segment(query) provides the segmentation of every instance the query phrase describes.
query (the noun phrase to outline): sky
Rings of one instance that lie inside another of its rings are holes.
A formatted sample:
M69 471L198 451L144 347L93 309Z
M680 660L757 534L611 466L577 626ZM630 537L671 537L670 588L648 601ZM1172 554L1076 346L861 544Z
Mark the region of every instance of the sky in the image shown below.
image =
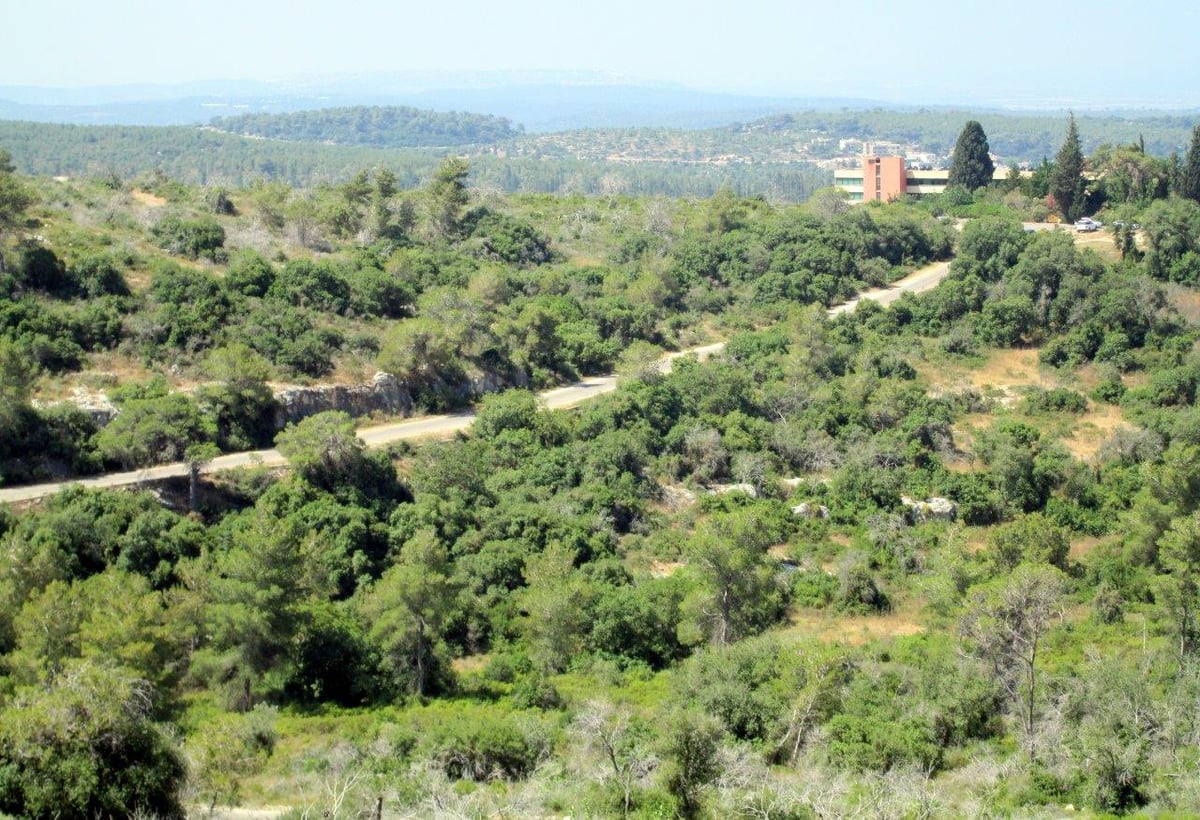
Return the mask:
M656 0L450 0L338 0L0 0L0 17L8 34L0 51L0 85L68 87L229 79L272 81L392 71L584 71L701 89L765 95L861 97L907 103L1116 104L1140 106L1200 106L1200 49L1196 44L1200 5L1194 0L1093 0L991 3L967 0L903 3L892 0L738 0L731 2Z

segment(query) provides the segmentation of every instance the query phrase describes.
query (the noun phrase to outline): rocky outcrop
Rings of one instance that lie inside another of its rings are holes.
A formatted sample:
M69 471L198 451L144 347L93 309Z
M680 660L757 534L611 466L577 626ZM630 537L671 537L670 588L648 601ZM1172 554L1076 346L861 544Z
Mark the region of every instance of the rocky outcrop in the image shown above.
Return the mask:
M391 415L407 415L412 413L413 401L411 393L394 375L378 371L370 383L354 385L320 385L308 387L297 386L280 389L275 394L277 405L275 427L280 429L317 413L333 410L343 411L353 417L367 416L377 411Z
M339 385L291 386L277 390L274 395L278 406L274 425L280 429L317 413L332 410L343 411L353 417L367 416L377 412L393 416L411 416L414 406L413 393L405 382L386 372L377 372L369 383L354 385ZM500 374L487 372L473 376L460 384L443 387L457 402L466 404L485 395L514 387L528 387L528 379L519 377L510 381Z
M696 494L690 490L684 487L671 485L661 485L660 488L661 499L666 506L673 511L678 511L691 506L695 504L697 500Z
M98 428L102 428L111 422L118 414L119 410L112 402L105 393L91 391L84 387L74 387L70 398L61 402L44 402L35 400L30 403L36 408L48 407L57 404L64 404L71 405L87 415Z
M927 521L955 521L957 513L957 507L950 499L939 497L934 497L921 501L915 500L906 496L902 496L901 501L908 510L908 518L915 524Z
M414 397L408 386L394 375L378 371L368 383L349 385L283 386L273 394L277 404L273 423L278 430L317 413L333 410L342 411L356 418L378 413L394 416L410 416L414 408ZM528 387L528 379L521 374L510 381L499 373L480 373L445 390L460 403L469 403L487 394L504 390L511 386ZM76 407L88 415L98 427L105 427L120 411L104 393L76 386L70 398L62 402ZM35 406L44 407L52 403L34 402Z
M803 501L802 503L792 507L791 510L792 514L798 517L814 519L828 519L830 515L830 509L826 506Z
M753 498L758 498L758 490L753 484L745 483L734 483L732 484L716 484L709 487L707 491L710 495L723 495L733 493L740 493Z

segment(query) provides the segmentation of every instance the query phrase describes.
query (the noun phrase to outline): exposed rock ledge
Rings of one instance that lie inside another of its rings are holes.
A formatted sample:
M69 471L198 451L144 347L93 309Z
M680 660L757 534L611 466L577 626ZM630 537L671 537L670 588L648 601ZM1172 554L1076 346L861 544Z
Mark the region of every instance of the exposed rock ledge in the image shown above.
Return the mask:
M43 408L63 404L73 406L89 416L97 427L105 427L120 412L104 392L90 390L84 387L74 387L70 398L60 401L43 401L35 399L30 404L36 408Z
M330 410L344 411L353 417L365 416L377 411L393 415L408 415L412 413L413 401L411 393L394 375L378 371L371 381L364 384L342 385L290 386L275 391L274 397L278 403L274 422L276 429L281 429L291 423L295 423L311 415Z
M289 386L277 390L274 395L278 405L275 418L275 428L280 429L314 414L330 410L341 410L356 418L379 412L396 416L411 416L414 406L413 395L406 384L393 375L385 372L377 372L371 381L364 384L344 385ZM498 392L512 386L527 386L527 380L520 379L517 385L508 384L499 374L483 373L448 389L456 400L465 403L475 400L488 393Z
M412 414L414 406L413 396L407 385L392 374L378 371L370 382L348 385L325 384L309 386L291 385L278 387L273 394L277 404L274 420L275 429L280 429L314 414L331 410L343 411L356 418L370 415L377 412L395 416L407 416ZM107 426L120 412L103 392L94 392L76 387L71 397L63 402L75 406L87 413L99 427ZM512 386L499 374L483 373L448 389L455 399L464 403L473 401L488 393L497 392ZM517 378L518 386L528 386L527 379ZM37 406L52 404L36 402Z

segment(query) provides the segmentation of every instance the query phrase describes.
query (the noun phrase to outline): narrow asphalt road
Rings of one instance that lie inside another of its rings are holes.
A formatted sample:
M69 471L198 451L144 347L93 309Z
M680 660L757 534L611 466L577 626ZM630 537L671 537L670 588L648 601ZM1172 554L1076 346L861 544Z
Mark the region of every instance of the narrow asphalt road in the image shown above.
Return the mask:
M101 488L128 486L170 478L186 477L189 471L183 462L131 471L43 484L0 488L0 503L31 501L51 495L72 484ZM471 426L475 418L474 410L468 409L450 414L418 417L359 429L356 433L368 447L380 447L396 441L446 437ZM895 301L903 292L922 293L935 287L949 272L949 262L939 262L921 269L887 287L866 291L853 300L829 309L831 317L852 310L862 299L871 299L885 305ZM548 409L562 409L572 407L599 395L616 390L617 378L614 374L588 378L572 384L539 393L542 402ZM273 449L227 454L214 459L202 468L204 474L253 466L273 467L286 464L286 460L277 450ZM670 370L671 361L682 356L694 355L702 360L722 350L725 343L715 343L666 355L660 366L666 372Z

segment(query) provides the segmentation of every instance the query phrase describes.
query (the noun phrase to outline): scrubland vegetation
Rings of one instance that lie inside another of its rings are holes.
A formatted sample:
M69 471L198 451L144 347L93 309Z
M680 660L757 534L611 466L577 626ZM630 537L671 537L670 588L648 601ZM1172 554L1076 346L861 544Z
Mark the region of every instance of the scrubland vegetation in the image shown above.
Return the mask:
M1200 620L1200 362L1195 351L1198 205L1170 174L1161 190L1096 199L1128 225L1091 246L1062 230L1027 233L1017 217L1046 205L1046 190L954 191L936 199L851 209L834 195L787 207L724 192L708 200L484 196L466 187L467 166L451 159L412 193L379 170L308 192L268 183L216 191L157 177L56 182L0 171L4 254L0 452L6 482L277 444L293 465L138 491L66 490L26 509L0 512L0 810L23 816L178 816L235 804L288 806L288 816L528 816L745 817L1035 815L1200 812ZM345 414L319 413L275 435L270 380L360 379L379 367L400 376L427 410L456 406L490 384L470 433L445 441L368 452ZM932 292L830 318L825 307L953 252L949 276ZM532 390L617 368L620 388L567 413L542 410ZM107 389L122 412L104 428L74 409L38 403L82 387ZM728 342L709 362L680 358L668 375L649 365L663 352L717 337ZM972 216L957 233L946 215Z

